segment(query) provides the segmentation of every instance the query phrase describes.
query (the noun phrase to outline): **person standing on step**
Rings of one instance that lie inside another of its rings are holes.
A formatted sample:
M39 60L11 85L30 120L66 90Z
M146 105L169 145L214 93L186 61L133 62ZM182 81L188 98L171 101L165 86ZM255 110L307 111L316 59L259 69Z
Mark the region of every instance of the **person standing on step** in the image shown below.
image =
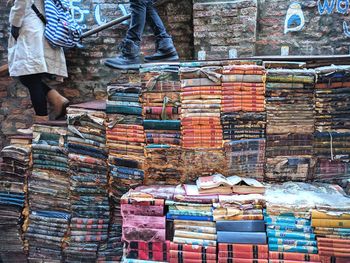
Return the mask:
M156 53L152 55L143 57L146 62L175 61L179 59L178 55L173 43L171 36L167 33L164 25L156 10L154 4L156 0L130 0L131 22L125 38L119 46L120 53L117 57L105 60L105 65L113 68L122 69L138 69L140 62L140 45L145 25L147 23L149 24L156 38Z
M66 108L69 102L54 89L52 89L44 82L46 77L56 78L62 81L63 77L67 77L67 70L64 52L62 48L54 48L49 44L44 35L45 26L30 6L34 3L42 14L44 14L44 0L14 0L10 13L9 21L11 26L8 44L8 60L10 77L18 77L21 83L28 88L33 106L35 111L34 122L48 121L48 102L52 105L56 120L64 116ZM32 129L20 129L19 132L26 133L30 133Z

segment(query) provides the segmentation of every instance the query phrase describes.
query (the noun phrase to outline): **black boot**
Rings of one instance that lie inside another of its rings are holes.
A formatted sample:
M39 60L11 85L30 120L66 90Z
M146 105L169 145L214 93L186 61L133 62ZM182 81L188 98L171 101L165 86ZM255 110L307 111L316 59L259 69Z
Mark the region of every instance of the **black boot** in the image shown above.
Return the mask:
M132 41L127 39L124 39L122 43L120 44L119 49L121 53L115 58L107 59L104 64L107 66L118 69L125 70L138 70L140 65L140 47Z
M171 38L162 38L164 39L157 40L156 47L156 53L152 55L144 57L144 61L149 63L154 62L171 61L175 61L179 60L179 57L177 52L174 46L173 42Z

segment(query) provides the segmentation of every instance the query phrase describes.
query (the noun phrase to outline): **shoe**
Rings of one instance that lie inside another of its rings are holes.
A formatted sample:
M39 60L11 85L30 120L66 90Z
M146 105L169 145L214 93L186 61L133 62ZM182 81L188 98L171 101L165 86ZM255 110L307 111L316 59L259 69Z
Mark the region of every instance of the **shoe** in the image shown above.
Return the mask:
M52 105L54 114L55 116L54 115L55 120L61 119L62 117L66 115L66 109L69 105L69 103L68 99L67 99L58 93L57 90L53 89L52 89L47 93L49 103Z
M164 38L156 41L156 53L152 55L144 57L144 61L147 63L161 62L164 61L178 61L179 57L175 47L171 38Z
M120 43L119 49L121 53L115 58L107 59L104 63L106 66L122 70L138 70L140 66L140 47L133 41L126 39L125 38L121 44Z
M48 115L44 116L40 116L36 115L34 117L34 123L46 123L50 120L49 119ZM17 129L18 134L29 135L33 133L33 126L31 126L31 127L23 129Z

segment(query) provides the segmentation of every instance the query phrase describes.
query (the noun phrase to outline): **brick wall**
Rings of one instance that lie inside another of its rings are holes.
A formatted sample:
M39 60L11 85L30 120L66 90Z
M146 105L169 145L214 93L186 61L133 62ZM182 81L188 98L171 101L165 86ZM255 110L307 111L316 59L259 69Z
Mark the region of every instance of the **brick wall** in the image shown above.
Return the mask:
M119 25L84 40L82 48L69 50L66 54L69 77L64 83L55 87L74 103L95 99L104 99L106 86L110 82L121 82L130 81L134 82L138 80L136 72L131 73L110 69L103 65L103 60L108 57L114 57L117 53L117 46L126 33L128 25ZM32 121L33 111L27 90L17 82L6 77L0 79L0 147L3 146L6 136L16 132L16 128L22 128L29 125ZM159 13L173 38L181 59L192 59L193 50L192 11L192 0L170 0L169 2L159 7ZM114 0L95 0L93 1L74 1L75 17L87 31L99 22L109 21L124 14ZM8 21L9 8L0 8L0 65L7 63L7 43L9 26ZM146 30L144 40L142 44L142 50L146 55L154 50L153 36ZM4 7L7 0L0 0Z
M349 54L349 32L344 29L344 25L350 27L349 7L344 11L341 6L350 3L348 0L309 0L297 1L291 0L287 1L283 0L258 0L257 40L256 45L257 55L281 55L281 46L289 46L289 54L294 55L320 55ZM329 8L329 12L325 8L321 15L319 11L323 11L323 6L327 1L331 7L333 2L334 8ZM294 2L298 2L301 4L291 5ZM345 14L339 13L345 11ZM342 5L337 5L338 2Z
M206 59L229 58L229 49L236 49L238 56L251 56L255 54L256 27L257 5L256 0L242 0L220 1L194 0L193 14L194 34L194 44L196 57L198 55L198 51L206 51Z

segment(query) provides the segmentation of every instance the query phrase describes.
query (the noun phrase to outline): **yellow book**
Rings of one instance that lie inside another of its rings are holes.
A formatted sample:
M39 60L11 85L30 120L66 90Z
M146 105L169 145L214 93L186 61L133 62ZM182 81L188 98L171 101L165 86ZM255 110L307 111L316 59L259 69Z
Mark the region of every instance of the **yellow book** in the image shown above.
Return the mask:
M343 213L337 212L331 215L326 213L327 212L316 211L318 210L312 210L312 219L329 219L346 220L350 220L350 214L348 213Z
M350 228L350 220L332 219L316 219L312 218L312 223L311 223L313 227L325 227L342 228Z

